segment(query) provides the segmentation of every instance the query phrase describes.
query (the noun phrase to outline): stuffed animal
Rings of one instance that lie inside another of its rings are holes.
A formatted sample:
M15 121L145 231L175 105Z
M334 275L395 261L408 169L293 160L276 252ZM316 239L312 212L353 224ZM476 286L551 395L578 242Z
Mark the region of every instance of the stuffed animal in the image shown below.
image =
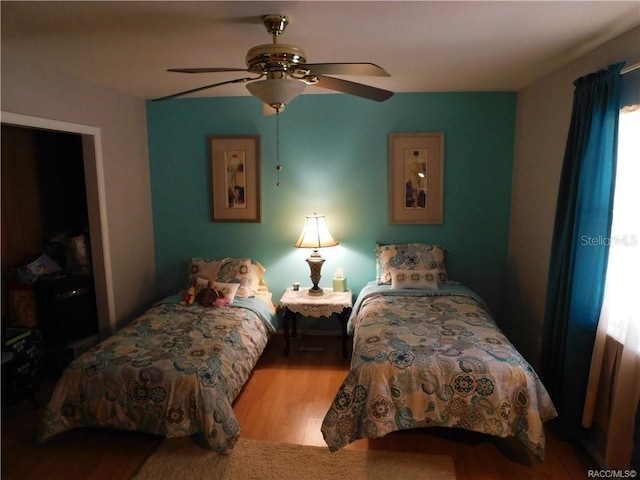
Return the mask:
M183 300L179 303L184 306L192 305L195 301L206 307L222 307L230 303L229 298L220 290L214 288L212 282L206 282L202 280L197 280L182 294Z
M196 296L196 284L194 281L194 284L185 291L184 291L182 295L183 299L180 303L182 305L190 305L194 303Z
M196 300L202 305L206 307L210 307L214 306L219 308L224 306L229 303L228 297L225 297L224 293L209 286L197 293Z

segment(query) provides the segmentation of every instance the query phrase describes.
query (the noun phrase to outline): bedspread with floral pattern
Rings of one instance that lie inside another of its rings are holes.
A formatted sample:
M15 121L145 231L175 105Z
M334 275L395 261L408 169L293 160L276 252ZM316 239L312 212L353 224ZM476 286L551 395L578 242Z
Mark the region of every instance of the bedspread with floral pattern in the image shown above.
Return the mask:
M153 307L133 322L69 364L56 386L50 402L44 410L39 438L41 442L60 432L77 427L98 427L147 432L168 437L188 436L200 433L212 449L222 453L230 453L241 432L231 405L243 386L264 349L273 328L251 309L227 306L222 308L187 307L174 303L162 303Z
M323 421L322 430L326 442L333 452L358 439L381 437L393 431L435 426L460 428L502 437L516 436L540 459L544 458L545 440L543 422L556 416L556 411L545 388L532 368L499 329L478 297L464 287L456 286L438 290L395 290L369 284L363 291L355 305L351 321L355 327L353 353L350 370Z

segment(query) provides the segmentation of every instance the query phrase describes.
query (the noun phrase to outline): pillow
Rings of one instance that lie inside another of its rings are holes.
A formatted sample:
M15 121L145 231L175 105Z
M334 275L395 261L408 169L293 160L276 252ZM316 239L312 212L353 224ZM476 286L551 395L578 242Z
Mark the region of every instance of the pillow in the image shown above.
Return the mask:
M228 299L229 303L232 303L236 295L236 294L240 287L240 284L236 283L231 283L213 282L213 288L218 291L223 293L224 297Z
M240 285L236 295L241 298L245 298L254 296L254 291L258 290L265 271L264 267L258 262L249 258L230 258L217 259L193 258L190 261L190 282L194 281L198 278L205 279L212 282L235 283Z
M445 266L444 257L444 249L440 246L422 243L409 243L407 244L394 244L386 245L376 244L377 278L378 284L390 284L392 279L390 269L393 268L402 268L412 270L420 269L425 270L436 270L438 283L447 283L448 279Z
M400 269L390 268L391 282L391 289L430 289L434 290L438 289L438 270L434 269L429 270L425 269Z

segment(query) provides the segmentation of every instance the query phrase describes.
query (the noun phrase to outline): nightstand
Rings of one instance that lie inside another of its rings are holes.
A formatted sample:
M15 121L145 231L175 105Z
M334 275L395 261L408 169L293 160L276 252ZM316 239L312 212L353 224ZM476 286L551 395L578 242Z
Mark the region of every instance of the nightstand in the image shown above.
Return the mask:
M352 307L352 292L348 290L344 292L334 292L329 288L323 288L323 295L317 296L308 295L309 288L302 288L298 291L294 291L292 287L288 287L278 303L283 310L283 326L285 341L284 355L288 357L290 348L290 324L292 328L293 337L297 335L296 314L300 314L309 317L330 317L335 313L342 324L342 337L343 357L348 358L347 341L347 323Z

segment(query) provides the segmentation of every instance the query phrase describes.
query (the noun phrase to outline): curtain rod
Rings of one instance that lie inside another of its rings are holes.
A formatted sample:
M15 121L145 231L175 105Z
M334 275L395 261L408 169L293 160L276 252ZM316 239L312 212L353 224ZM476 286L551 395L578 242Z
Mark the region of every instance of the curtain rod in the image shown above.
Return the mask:
M620 74L623 75L630 72L640 68L640 63L636 63L636 64L631 65L622 69L621 68Z

